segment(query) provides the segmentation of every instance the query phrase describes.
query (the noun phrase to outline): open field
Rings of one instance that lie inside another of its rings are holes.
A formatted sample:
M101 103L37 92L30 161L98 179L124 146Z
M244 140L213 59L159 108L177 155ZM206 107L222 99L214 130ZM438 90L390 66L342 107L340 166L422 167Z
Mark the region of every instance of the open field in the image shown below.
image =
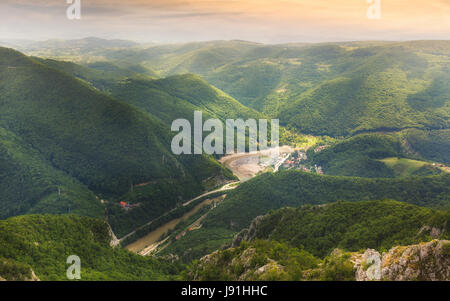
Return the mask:
M392 158L387 158L380 160L380 161L385 163L388 167L392 168L397 176L410 176L412 175L421 168L425 166L436 166L432 163L428 163L428 162L409 159L403 158L398 158L394 157ZM449 172L448 168L444 166L438 166L441 170L445 172Z

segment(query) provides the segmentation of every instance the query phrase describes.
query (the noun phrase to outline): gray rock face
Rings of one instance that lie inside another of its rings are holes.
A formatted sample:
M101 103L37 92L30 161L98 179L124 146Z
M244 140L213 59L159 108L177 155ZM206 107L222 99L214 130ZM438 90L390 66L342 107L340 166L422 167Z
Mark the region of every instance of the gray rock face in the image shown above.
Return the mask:
M11 279L14 281L40 281L40 279L38 278L33 270L30 270L31 276L31 278L25 277L22 279L21 278L15 279ZM9 281L1 276L0 277L0 281Z
M421 235L425 233L431 236L433 239L437 239L445 230L444 229L446 228L446 224L445 222L442 229L434 227L426 226L424 226L419 230L418 235Z
M248 229L244 229L235 236L232 243L231 247L238 247L241 243L243 241L249 241L253 240L256 236L258 227L263 219L264 219L264 216L258 216L253 220Z
M402 281L413 280L423 280L427 281L450 280L450 255L449 253L450 241L446 240L433 240L433 241L405 247L393 247L388 253L383 255L382 266L382 278L385 280L398 280Z
M358 256L358 255L354 257L355 268L356 270L355 277L357 281L368 281L381 280L381 257L379 252L375 250L371 249L367 249L364 254Z
M408 246L398 246L391 249L386 253L381 256L377 251L369 249L363 254L354 254L352 260L355 265L355 277L357 281L385 280L390 281L409 281L413 280L434 281L450 280L450 241L444 240L432 240L434 241Z

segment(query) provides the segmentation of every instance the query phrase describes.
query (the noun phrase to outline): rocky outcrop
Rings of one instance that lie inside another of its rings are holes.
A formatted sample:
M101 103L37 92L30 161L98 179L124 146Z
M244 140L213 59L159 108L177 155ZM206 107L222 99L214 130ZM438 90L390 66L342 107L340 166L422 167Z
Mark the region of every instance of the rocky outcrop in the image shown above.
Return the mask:
M264 219L264 216L258 216L253 220L248 229L244 229L241 231L235 236L231 245L231 247L238 247L241 243L243 241L251 241L255 238L257 231L258 227L263 219Z
M30 270L30 275L25 275L19 274L16 276L8 280L15 281L40 281L40 279L38 278L33 270ZM0 277L0 282L3 281L9 281L1 276Z
M40 281L40 279L38 278L33 270L31 270L31 279L26 279L26 281Z
M380 254L378 251L372 249L368 249L362 254L355 254L352 259L356 270L355 275L355 279L358 281L366 281L381 280L381 264L382 262Z
M260 258L256 249L252 247L249 247L230 258L224 255L224 251L217 251L200 259L199 264L196 270L190 273L191 280L206 280L202 278L202 270L206 268L207 270L211 268L215 271L218 266L220 270L227 271L227 276L222 281L226 279L236 281L253 281L257 280L261 281L268 280L275 275L280 275L285 272L285 267L281 265L276 261L267 257L262 265L255 264L255 259ZM227 251L234 253L235 249L228 249Z
M450 241L446 240L433 240L433 241L405 247L393 247L388 253L383 255L382 272L382 278L385 280L423 280L427 281L450 280Z
M110 245L111 247L115 247L119 245L121 240L118 239L113 231L111 226L107 223L110 239Z
M420 229L417 235L419 236L425 234L429 235L430 236L434 239L436 239L445 231L446 227L446 223L445 222L442 229L436 227L424 226Z
M407 246L397 246L382 254L378 250L368 249L363 252L352 252L336 249L323 259L310 257L303 258L302 266L298 265L297 258L294 262L288 258L295 248L280 255L273 250L282 250L278 242L262 240L257 240L253 242L247 242L237 247L224 250L219 250L202 258L190 274L191 280L232 280L236 281L269 280L293 280L364 281L450 281L450 240L435 240ZM235 239L251 240L254 233L254 226L250 228ZM305 262L312 262L317 259L316 263L308 266Z
M254 276L261 280L266 280L265 277L265 276L274 271L277 271L275 272L280 273L284 271L285 269L285 267L284 267L276 262L277 261L270 260L267 264L259 268L254 272ZM242 278L242 280L246 280L245 274Z
M29 265L21 263L11 259L0 258L0 281L40 281L33 270Z
M366 250L364 254L354 254L352 260L355 265L355 277L357 281L383 280L390 281L410 281L414 280L431 281L435 281L450 280L450 241L446 240L432 240L434 241L407 246L400 246L394 247L382 255L378 252L370 249Z

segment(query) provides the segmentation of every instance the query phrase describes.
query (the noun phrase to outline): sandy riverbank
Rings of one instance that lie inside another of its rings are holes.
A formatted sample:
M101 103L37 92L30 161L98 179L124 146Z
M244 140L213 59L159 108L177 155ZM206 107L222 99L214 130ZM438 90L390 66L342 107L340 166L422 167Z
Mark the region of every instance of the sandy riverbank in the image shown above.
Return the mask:
M231 154L223 157L218 161L231 170L241 181L245 181L252 178L267 168L262 163L261 165L262 160L261 159L265 157L269 157L274 151L274 149L270 149L251 153L245 153ZM292 153L295 149L289 146L282 146L278 148L280 156L287 153Z

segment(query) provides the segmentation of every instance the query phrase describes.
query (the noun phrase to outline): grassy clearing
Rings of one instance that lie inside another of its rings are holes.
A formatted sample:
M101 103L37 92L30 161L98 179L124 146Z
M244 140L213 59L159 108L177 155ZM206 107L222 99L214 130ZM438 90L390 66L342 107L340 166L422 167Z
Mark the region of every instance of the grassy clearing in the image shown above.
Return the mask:
M396 176L403 177L410 176L412 175L421 168L427 165L431 165L431 164L423 161L413 160L412 159L400 158L393 157L391 158L387 158L380 160L380 161L384 163L389 167L393 169Z

